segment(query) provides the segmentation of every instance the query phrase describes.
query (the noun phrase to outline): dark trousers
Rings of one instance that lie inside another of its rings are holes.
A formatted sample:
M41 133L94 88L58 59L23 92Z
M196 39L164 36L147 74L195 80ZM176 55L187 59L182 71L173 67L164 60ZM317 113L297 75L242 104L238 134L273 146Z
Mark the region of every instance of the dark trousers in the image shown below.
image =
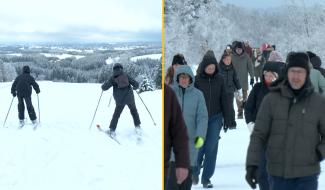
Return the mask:
M110 127L110 129L115 131L115 130L117 126L118 120L126 104L129 107L131 114L133 118L134 125L137 126L141 124L140 120L139 115L136 108L135 102L131 102L133 103L125 104L116 105L112 120L111 121L109 129Z
M34 108L32 104L31 98L30 96L28 97L18 97L18 116L20 120L24 120L25 119L24 114L25 110L24 99L26 104L26 105L30 120L36 120L36 114Z
M318 184L318 174L310 176L295 178L291 179L287 179L280 177L272 176L271 175L269 179L270 185L270 189L273 190L317 190Z
M193 169L189 168L189 172L187 177L183 182L182 184L177 184L176 171L175 162L170 162L169 169L168 180L166 184L165 182L165 190L191 190L192 184L192 170Z

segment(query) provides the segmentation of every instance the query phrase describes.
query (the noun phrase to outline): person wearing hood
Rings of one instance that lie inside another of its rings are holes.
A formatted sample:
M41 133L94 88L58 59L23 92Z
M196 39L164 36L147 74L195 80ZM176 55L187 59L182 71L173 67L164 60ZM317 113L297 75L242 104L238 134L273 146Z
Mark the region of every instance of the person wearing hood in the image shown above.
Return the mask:
M308 54L301 52L292 52L288 54L286 73L283 81L276 80L269 89L271 90L263 99L255 120L255 126L251 135L246 158L246 180L251 187L255 189L258 182L258 170L261 160L261 156L266 150L267 169L269 176L270 190L286 190L291 189L312 190L316 190L318 185L318 177L320 173L320 162L325 158L325 120L324 116L325 110L325 98L318 93L315 92L309 78L310 71Z
M134 90L138 89L139 85L139 83L131 77L126 74L123 70L123 66L119 63L115 63L113 67L113 76L104 83L101 87L103 91L105 91L112 87L113 87L113 96L116 103L116 105L112 119L110 123L109 130L107 132L110 136L115 137L116 135L115 131L117 126L118 120L126 104L129 107L133 120L136 132L139 133L141 129L139 124L141 124L138 112L136 106L133 91Z
M244 50L243 46L241 42L237 42L235 45L234 49L234 53L232 55L231 59L238 76L242 88L243 100L241 101L236 100L238 111L237 118L239 119L243 119L243 107L247 99L248 92L248 72L250 75L250 85L254 85L254 72L253 67L252 60Z
M245 119L250 133L252 133L254 126L256 118L257 113L258 113L260 105L263 99L269 92L269 88L273 81L274 82L278 77L278 68L273 66L275 65L266 63L263 68L263 70L262 81L255 84L253 88L250 93L245 106ZM267 175L266 166L266 161L265 152L263 152L261 156L261 161L259 166L258 167L258 176L259 186L260 190L269 190L268 173Z
M197 164L193 171L193 184L198 183L201 166L203 166L203 170L201 178L201 182L204 188L212 188L213 186L210 180L214 173L218 149L218 144L220 137L220 132L223 125L225 131L228 129L235 129L236 125L235 118L232 118L230 112L230 107L232 104L227 97L227 93L226 88L223 77L218 73L218 63L212 50L208 50L205 54L198 68L196 77L195 78L194 86L203 92L208 112L208 127L204 145L200 149L198 155Z
M307 53L310 59L311 65L312 63L313 68L319 71L320 71L324 78L325 76L325 69L321 67L322 63L320 57L314 53L310 51L307 51Z
M172 86L182 110L183 117L185 121L186 126L189 139L188 144L189 142L190 160L191 166L189 169L189 174L186 180L181 184L176 187L176 175L170 175L170 181L169 185L171 185L170 190L174 189L183 190L190 190L192 185L192 172L194 167L197 163L197 157L199 148L203 145L206 134L208 123L208 115L204 97L201 91L194 87L195 78L193 73L190 67L186 65L182 65L177 68L174 77L174 85ZM175 165L173 162L171 162L172 174L175 174Z
M310 78L311 82L314 87L315 92L317 92L325 96L325 79L323 75L321 74L320 70L318 70L314 68L312 63L310 62L309 67L310 65ZM315 57L314 55L313 57L312 52L306 53L308 54L310 61L311 61L312 58L314 62L316 57L317 60L316 54Z
M30 120L31 120L34 125L37 124L37 117L34 108L32 104L31 93L32 95L32 86L37 94L41 93L40 92L40 89L33 76L30 75L30 67L26 65L26 66L23 67L23 73L17 77L16 78L13 83L11 89L11 93L15 98L17 95L18 101L18 115L20 126L21 128L24 124L25 115L24 117L25 110L24 101L25 101Z
M229 102L233 102L234 100L234 96L237 100L241 101L243 97L242 96L242 91L239 79L232 63L231 56L232 55L224 51L224 53L221 58L219 64L219 71L220 75L224 78L225 85L227 92L227 97ZM232 103L230 111L232 119L233 118L235 118L235 112L233 104Z

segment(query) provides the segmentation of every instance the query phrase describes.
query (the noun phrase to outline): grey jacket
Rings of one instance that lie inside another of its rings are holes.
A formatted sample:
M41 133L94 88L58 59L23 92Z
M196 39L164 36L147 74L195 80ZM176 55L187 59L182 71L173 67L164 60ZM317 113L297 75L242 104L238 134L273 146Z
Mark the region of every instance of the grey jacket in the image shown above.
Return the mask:
M251 78L254 78L254 70L252 65L252 61L248 54L244 52L240 55L235 54L237 53L232 54L232 63L237 73L241 86L243 90L248 90L248 73L249 73Z
M270 175L288 178L292 178L308 176L320 173L320 160L325 157L325 98L319 94L314 92L309 79L305 88L298 97L293 96L292 91L288 88L289 83L285 80L278 85L270 88L270 92L263 100L259 111L257 117L254 130L250 138L250 142L247 153L246 166L258 166L261 158L261 154L266 150L267 162L267 168Z
M183 115L187 129L188 134L189 138L189 145L191 166L195 166L197 160L198 150L194 146L196 137L200 137L205 138L207 130L208 122L208 115L204 97L201 91L194 87L194 82L195 78L193 72L189 66L183 65L185 66L179 66L176 70L174 76L174 82L173 86L172 86L174 90L182 110ZM179 86L179 84L177 80L177 76L182 73L188 74L191 78L191 82L189 86L185 89Z
M310 73L310 78L311 82L314 87L315 92L319 92L320 93L324 96L325 96L325 77L323 77L323 75L318 70L311 68Z

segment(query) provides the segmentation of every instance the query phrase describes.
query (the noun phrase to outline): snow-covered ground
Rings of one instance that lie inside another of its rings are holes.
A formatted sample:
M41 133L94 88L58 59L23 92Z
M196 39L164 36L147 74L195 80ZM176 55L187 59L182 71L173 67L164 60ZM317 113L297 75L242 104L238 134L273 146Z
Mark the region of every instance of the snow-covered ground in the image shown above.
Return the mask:
M121 59L119 58L121 57L117 57L111 58L113 57L108 57L106 60L106 64L111 64L116 62Z
M130 60L135 62L139 59L147 59L145 58L153 59L157 59L157 60L161 59L161 54L148 54L146 55L138 56L130 58Z
M56 54L44 53L40 53L46 57L56 57L60 59L63 59L71 57L76 57L74 58L79 59L84 57L86 57L82 55L78 55L66 54L67 53L61 54Z
M83 190L146 190L161 189L162 173L162 138L161 116L162 112L161 103L161 91L146 92L141 95L157 124L156 127L136 93L135 95L136 104L139 112L143 130L143 142L138 146L134 134L133 120L127 107L123 112L116 130L118 138L122 145L118 145L104 134L97 131L95 124L100 123L103 128L107 129L115 107L114 101L108 106L112 93L112 89L103 93L92 128L89 131L89 126L101 93L100 84L85 84L57 83L44 81L39 83L41 91L39 97L41 116L41 125L37 130L33 131L29 119L26 119L27 125L22 129L17 129L18 125L17 98L14 99L5 127L0 126L0 190L70 190L74 189ZM6 115L12 98L10 91L11 83L0 83L0 123L3 124ZM32 99L35 110L38 115L37 97L33 91ZM27 112L24 117L28 118Z

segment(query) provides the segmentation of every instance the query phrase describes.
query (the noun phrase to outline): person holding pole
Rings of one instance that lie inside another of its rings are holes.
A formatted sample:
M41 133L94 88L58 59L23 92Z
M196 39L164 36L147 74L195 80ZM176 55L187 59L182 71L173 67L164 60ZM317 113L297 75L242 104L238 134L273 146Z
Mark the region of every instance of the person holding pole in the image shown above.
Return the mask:
M134 121L135 128L137 134L141 133L140 124L141 124L138 112L136 107L135 102L133 91L134 90L135 90L139 87L139 83L131 77L126 74L123 70L123 66L119 63L115 63L113 67L113 76L104 83L101 87L104 92L113 86L113 96L116 103L116 105L112 120L111 120L110 127L109 125L110 130L106 132L112 137L115 137L116 135L115 131L117 126L118 120L126 104L129 108Z
M40 89L33 76L30 75L30 67L26 65L26 66L23 67L23 73L17 77L16 78L12 85L11 89L11 93L15 98L17 95L18 101L18 108L19 126L22 127L24 126L24 116L25 108L24 101L25 101L30 120L31 120L34 125L38 124L37 123L37 117L34 108L32 104L31 96L32 92L32 86L37 94L41 93L40 92Z

